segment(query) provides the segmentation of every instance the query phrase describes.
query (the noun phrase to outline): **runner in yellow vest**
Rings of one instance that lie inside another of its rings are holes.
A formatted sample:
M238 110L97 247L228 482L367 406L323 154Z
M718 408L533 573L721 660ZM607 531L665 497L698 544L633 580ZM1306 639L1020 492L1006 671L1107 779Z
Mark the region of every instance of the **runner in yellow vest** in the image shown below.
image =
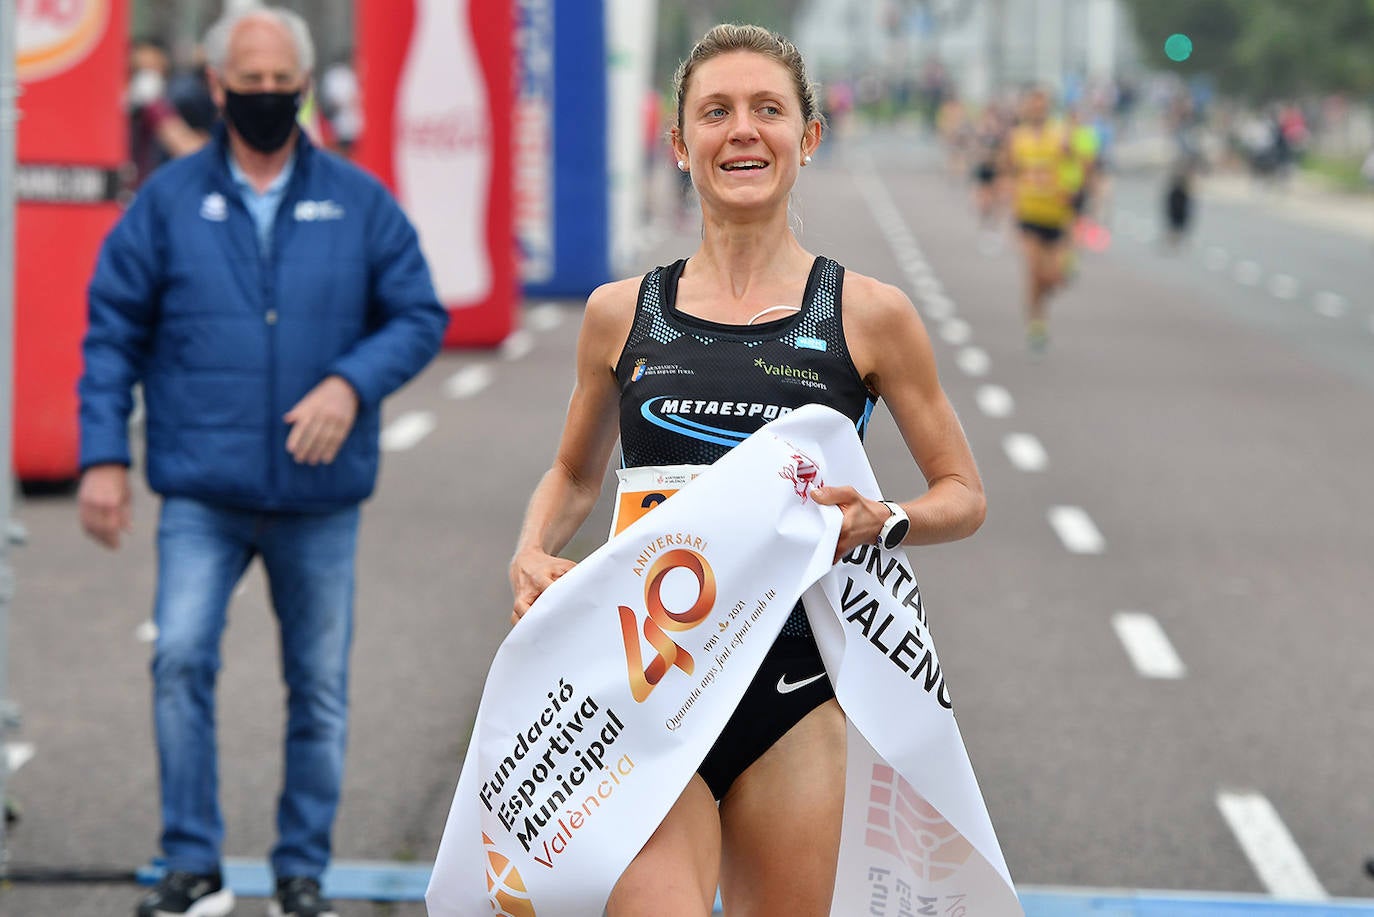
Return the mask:
M1063 170L1071 155L1067 133L1062 124L1049 118L1050 100L1046 89L1035 87L1023 97L1021 121L1010 133L1003 157L1003 170L1012 183L1013 209L1020 233L1027 280L1026 318L1028 343L1034 352L1042 352L1048 343L1047 324L1048 297L1063 283L1065 242L1073 222L1072 193L1064 184Z

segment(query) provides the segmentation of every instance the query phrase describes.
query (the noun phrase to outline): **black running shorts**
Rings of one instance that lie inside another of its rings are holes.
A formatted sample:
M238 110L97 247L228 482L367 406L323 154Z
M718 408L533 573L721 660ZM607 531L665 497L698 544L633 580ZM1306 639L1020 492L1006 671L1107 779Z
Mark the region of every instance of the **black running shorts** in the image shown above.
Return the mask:
M723 797L738 776L760 757L796 723L835 695L813 636L780 636L771 647L724 729L698 770L717 800Z
M1064 226L1051 226L1019 220L1018 225L1022 232L1034 237L1047 244L1053 245L1061 241L1064 236Z

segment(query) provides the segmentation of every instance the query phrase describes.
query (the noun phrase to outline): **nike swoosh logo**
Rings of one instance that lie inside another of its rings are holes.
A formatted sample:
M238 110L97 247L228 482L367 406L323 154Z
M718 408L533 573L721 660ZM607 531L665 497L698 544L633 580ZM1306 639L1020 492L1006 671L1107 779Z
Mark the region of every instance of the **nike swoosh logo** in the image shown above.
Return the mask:
M789 683L785 674L780 677L777 684L776 689L779 694L785 694L793 692L826 676L823 672L818 674L804 679L800 681Z

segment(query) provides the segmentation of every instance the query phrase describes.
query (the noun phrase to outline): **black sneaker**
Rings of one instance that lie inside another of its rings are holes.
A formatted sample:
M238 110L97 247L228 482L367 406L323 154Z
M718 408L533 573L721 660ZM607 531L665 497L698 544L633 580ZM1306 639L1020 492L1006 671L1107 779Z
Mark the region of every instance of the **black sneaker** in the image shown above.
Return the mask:
M293 877L276 880L276 893L269 905L269 917L339 917L331 902L322 896L319 882L313 878L303 877Z
M172 917L177 914L186 917L225 917L233 911L234 897L232 890L223 887L221 875L217 873L203 875L180 871L166 873L159 883L140 903L136 911L136 917Z

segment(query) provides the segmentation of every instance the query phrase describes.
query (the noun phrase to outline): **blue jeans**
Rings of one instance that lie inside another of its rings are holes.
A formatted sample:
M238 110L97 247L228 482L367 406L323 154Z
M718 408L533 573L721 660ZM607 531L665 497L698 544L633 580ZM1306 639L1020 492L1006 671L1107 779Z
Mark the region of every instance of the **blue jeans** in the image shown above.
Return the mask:
M158 583L154 615L158 633L153 660L154 716L159 759L163 832L161 842L168 869L204 873L219 871L224 829L219 805L215 719L215 687L228 602L237 583L255 554L262 557L280 630L282 669L288 689L284 785L277 808L278 841L270 857L277 877L320 877L330 859L332 827L340 797L346 741L348 658L352 637L355 551L359 508L319 514L265 513L228 509L188 498L164 499L158 531Z

